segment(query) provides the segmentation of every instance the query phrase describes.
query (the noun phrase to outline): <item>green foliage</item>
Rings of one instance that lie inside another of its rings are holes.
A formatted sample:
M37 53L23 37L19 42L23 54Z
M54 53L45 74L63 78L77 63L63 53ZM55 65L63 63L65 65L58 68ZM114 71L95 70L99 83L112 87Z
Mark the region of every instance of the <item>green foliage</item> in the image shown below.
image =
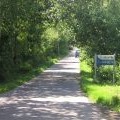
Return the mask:
M16 0L5 0L0 2L0 11L1 15L0 20L0 82L2 81L6 81L11 75L12 77L12 73L22 71L28 71L39 64L42 64L50 58L48 57L53 57L58 55L58 43L61 49L60 54L62 54L67 51L68 48L66 48L69 40L73 39L73 30L69 24L67 22L67 18L63 18L65 11L68 7L67 4L63 6L63 3L67 3L65 1L47 0Z
M111 105L116 106L120 105L120 98L117 96L113 96L112 98Z
M20 69L19 67L20 72L24 73L29 72L32 68L31 64L27 62L26 63L24 62L21 66L20 64Z
M48 40L48 44L49 42L53 42L53 41L58 39L58 31L54 28L50 28L46 29L46 31L44 33L44 34L43 38L47 40Z
M81 54L81 76L80 85L83 91L87 93L87 94L93 102L99 103L100 104L104 106L106 106L113 110L118 111L120 111L120 85L112 84L111 84L112 82L110 80L110 76L113 76L111 75L113 74L108 72L112 71L110 67L108 67L100 68L99 72L104 72L100 75L102 75L102 77L98 76L100 77L100 82L98 83L94 82L93 76L93 71L91 66L88 61L92 60L90 58L84 59L87 54L84 53L86 53L83 49L81 52L82 56ZM107 73L104 73L105 72Z
M97 99L97 103L101 104L105 106L107 106L117 111L120 111L119 107L120 109L120 98L118 96L114 96L110 99L106 99L102 97L100 97Z
M21 64L21 69L19 70L22 70L18 73L14 73L14 77L13 75L10 79L9 77L9 81L5 81L1 83L0 84L0 93L3 93L11 90L21 85L30 80L41 73L42 72L53 64L58 61L58 58L49 58L49 60L45 62L45 63L31 69L31 68L30 64L27 63L22 66Z
M97 80L101 83L112 83L113 75L113 67L105 67L107 66L98 68L97 75Z
M83 57L84 55L84 59L85 57L86 56L83 51L81 54L82 54L81 59L81 74L80 85L83 91L89 96L92 101L100 104L104 106L106 106L113 110L118 111L120 111L120 87L119 85L107 84L106 82L103 84L95 83L93 79L93 75L92 71L93 72L91 67L86 60L85 58L84 60ZM105 78L108 79L108 76L105 76ZM109 69L108 67L107 69ZM106 71L106 68L105 69ZM104 80L103 81L104 83Z
M93 56L95 53L102 54L112 54L116 53L116 59L119 60L120 56L120 49L119 45L120 43L119 39L120 39L120 17L120 1L118 0L108 0L110 1L104 0L99 1L95 0L76 0L76 14L77 24L76 33L76 37L77 45L79 41L79 46L89 47L88 48L88 54L89 56Z

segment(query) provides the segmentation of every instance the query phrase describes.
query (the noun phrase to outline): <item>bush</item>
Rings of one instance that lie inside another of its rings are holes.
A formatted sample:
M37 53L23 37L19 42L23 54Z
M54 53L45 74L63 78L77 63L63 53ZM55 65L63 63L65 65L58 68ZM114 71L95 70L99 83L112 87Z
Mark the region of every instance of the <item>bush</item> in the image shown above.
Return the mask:
M102 97L100 97L97 99L97 103L107 106L114 106L114 107L119 105L120 103L120 98L118 96L114 96L110 99L106 99Z
M8 77L9 78L13 75L14 69L15 68L11 65L13 64L8 63L4 64L2 61L0 64L0 83L8 81Z
M19 70L21 73L25 73L30 71L32 69L32 65L28 62L25 62L21 64Z
M98 97L97 102L97 103L107 106L105 105L110 105L110 101L102 97Z
M116 68L116 81L119 85L120 83L120 68L119 64Z
M120 104L120 98L117 96L113 96L112 98L111 105L116 106Z
M101 83L108 83L112 82L113 76L113 72L112 68L108 67L101 67L99 68L97 74L98 72L98 81Z

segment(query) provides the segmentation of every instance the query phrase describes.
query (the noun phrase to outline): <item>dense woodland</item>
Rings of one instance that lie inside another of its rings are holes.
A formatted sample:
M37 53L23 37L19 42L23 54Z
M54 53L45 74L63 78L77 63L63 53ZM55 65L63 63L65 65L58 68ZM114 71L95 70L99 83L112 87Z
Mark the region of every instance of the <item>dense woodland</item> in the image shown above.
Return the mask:
M75 45L84 48L89 56L89 57L93 57L95 53L104 54L116 54L117 65L119 68L120 60L120 0L0 0L0 81L2 82L8 80L10 76L11 76L15 73L19 73L22 71L28 71L39 64L44 64L44 62L50 60L50 58L54 57L67 51L70 45Z

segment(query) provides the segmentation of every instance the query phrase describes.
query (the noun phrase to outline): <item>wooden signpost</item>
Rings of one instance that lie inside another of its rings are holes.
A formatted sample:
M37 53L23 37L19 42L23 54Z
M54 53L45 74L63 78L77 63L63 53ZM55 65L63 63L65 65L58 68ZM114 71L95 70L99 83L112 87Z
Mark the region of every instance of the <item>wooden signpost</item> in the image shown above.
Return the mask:
M95 81L97 77L97 68L103 65L113 65L113 84L115 81L115 65L116 63L115 58L115 54L113 55L99 55L95 54L95 59L94 57L95 63L94 65L95 69Z

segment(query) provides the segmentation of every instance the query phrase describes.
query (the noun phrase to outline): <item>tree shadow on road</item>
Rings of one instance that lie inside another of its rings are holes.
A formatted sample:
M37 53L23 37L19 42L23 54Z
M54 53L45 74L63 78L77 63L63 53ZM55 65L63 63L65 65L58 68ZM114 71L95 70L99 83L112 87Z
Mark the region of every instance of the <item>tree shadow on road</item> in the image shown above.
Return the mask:
M78 67L77 69L75 65L79 63L75 63L71 66L64 64L64 65L60 63L60 64L52 66L51 68L47 70L43 73L29 82L6 94L1 95L0 101L0 120L101 120L107 116L104 117L100 110L101 109L98 109L96 105L91 103L84 95L79 89L78 81L76 79L77 76L79 76ZM105 119L114 120L108 117ZM119 119L116 116L115 120Z

